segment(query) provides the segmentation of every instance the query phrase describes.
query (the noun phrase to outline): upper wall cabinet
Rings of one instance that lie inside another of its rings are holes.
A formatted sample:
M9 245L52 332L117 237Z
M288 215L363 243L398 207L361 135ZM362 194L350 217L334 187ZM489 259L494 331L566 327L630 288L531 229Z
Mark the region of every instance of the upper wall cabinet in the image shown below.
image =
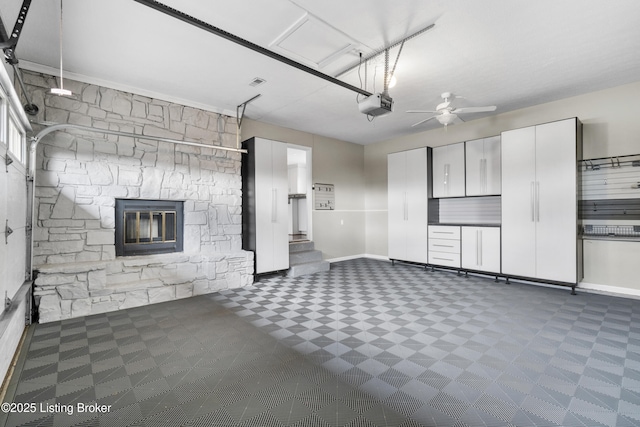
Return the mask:
M298 164L288 165L288 194L305 194L307 191L306 168L305 166Z
M432 167L433 187L433 198L460 197L465 197L465 147L463 142L439 147L433 149L433 163Z
M492 137L474 140L466 142L466 196L474 196L501 195L501 145L500 136Z

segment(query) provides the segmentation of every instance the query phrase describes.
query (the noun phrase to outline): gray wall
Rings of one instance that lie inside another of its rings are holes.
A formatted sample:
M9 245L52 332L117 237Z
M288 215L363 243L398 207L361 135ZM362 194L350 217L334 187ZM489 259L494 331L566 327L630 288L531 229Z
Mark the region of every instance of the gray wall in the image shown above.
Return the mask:
M242 140L256 136L312 148L312 178L314 183L335 184L336 209L332 211L312 211L313 238L316 248L322 251L325 259L332 260L363 255L365 251L364 170L364 147L360 145L245 119L242 128Z

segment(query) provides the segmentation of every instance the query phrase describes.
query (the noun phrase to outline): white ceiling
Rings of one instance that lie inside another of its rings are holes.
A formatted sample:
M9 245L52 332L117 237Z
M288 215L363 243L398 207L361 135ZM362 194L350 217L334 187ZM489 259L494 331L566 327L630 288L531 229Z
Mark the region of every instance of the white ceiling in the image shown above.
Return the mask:
M395 113L369 122L358 110L355 93L218 37L131 0L64 0L63 51L65 77L85 81L227 114L235 115L237 105L258 94L263 95L246 107L247 118L362 144L368 144L441 126L433 120L413 129L410 125L428 116L404 113L409 109L434 109L442 92L449 91L466 97L458 101L461 106L498 105L496 112L462 116L466 121L640 80L640 0L492 0L474 1L452 0L243 0L162 0L165 4L254 43L333 76L358 61L358 52L372 53L435 22L435 28L405 43L396 70L397 86L389 91L395 102ZM22 68L59 74L59 0L37 0L32 3L16 51ZM0 12L7 31L12 29L23 0L3 0ZM375 92L382 89L383 55L369 65L367 90L373 92L373 76L376 69ZM339 79L360 87L357 68ZM257 76L267 81L257 88L248 85ZM392 64L399 50L391 49Z

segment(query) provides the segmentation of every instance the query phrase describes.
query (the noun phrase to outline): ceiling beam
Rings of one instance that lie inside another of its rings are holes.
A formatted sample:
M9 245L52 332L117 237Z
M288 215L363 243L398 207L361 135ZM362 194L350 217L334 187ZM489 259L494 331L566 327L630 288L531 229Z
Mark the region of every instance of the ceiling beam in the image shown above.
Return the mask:
M14 65L18 63L18 61L15 55L15 49L25 21L29 9L31 4L31 0L23 0L23 3L21 7L12 32L10 36L7 35L4 25L0 18L0 46L4 51L6 61L10 64Z

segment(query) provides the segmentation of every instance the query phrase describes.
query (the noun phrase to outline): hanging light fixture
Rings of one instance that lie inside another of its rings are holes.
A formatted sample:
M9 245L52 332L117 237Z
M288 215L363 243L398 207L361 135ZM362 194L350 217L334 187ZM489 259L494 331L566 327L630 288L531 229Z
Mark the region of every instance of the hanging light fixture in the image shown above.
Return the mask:
M436 116L436 118L441 125L442 123L445 127L453 123L458 117L457 115L448 110L444 110L441 114Z
M71 96L72 94L71 90L64 89L63 84L63 0L60 0L60 10L59 33L59 39L60 61L60 88L52 88L50 92L53 94L61 96Z

